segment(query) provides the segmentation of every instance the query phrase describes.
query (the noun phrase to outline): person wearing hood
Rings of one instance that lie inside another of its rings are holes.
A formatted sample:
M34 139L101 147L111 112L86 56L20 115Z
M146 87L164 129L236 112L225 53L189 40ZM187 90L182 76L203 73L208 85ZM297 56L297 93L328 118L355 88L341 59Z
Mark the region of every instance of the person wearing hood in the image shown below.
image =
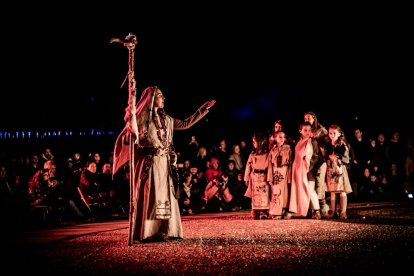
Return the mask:
M173 130L186 130L202 119L209 111L216 101L212 100L205 103L192 115L184 120L176 119L166 114L164 108L165 98L161 90L157 87L149 87L144 90L138 103L136 105L136 87L135 80L129 81L129 100L124 119L127 124L117 138L114 149L113 175L130 160L130 202L128 246L135 242L158 241L164 241L168 239L183 239L183 234L180 213L177 197L178 191L174 188L171 168L175 166L176 158L173 146Z

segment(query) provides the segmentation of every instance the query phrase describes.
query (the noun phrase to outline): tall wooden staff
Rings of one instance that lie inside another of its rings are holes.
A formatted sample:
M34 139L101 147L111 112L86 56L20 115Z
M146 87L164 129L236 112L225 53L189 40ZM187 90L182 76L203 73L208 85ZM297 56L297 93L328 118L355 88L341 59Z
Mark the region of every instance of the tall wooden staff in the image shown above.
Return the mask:
M111 43L115 42L120 43L127 47L129 51L128 66L129 66L128 73L126 77L121 86L122 88L127 78L129 83L128 88L129 93L128 106L128 112L131 117L127 119L128 124L130 125L131 129L135 134L137 139L139 138L138 131L135 126L136 126L136 84L134 76L134 51L137 44L137 40L135 35L129 33L127 37L123 40L116 38L111 39ZM133 134L130 130L128 138L129 142L130 178L130 197L129 220L129 228L131 232L132 222L131 217L133 213L135 208L133 199L134 193L134 189L135 169L133 165L134 163L134 140ZM130 233L128 241L128 245L132 245L133 239L132 235Z

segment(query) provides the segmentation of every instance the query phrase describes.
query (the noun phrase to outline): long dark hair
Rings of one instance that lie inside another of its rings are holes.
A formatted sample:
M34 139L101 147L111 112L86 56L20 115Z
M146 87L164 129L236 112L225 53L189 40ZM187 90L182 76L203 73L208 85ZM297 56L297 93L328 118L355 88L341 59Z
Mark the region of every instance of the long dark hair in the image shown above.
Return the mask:
M348 142L342 129L337 125L334 124L329 126L328 130L330 129L334 129L338 131L340 134L337 141L335 142L335 146L339 146L343 144L346 144L344 145L348 146Z
M264 133L258 132L253 136L256 141L258 145L257 149L255 149L255 151L257 154L261 154L265 153L269 151L268 138Z

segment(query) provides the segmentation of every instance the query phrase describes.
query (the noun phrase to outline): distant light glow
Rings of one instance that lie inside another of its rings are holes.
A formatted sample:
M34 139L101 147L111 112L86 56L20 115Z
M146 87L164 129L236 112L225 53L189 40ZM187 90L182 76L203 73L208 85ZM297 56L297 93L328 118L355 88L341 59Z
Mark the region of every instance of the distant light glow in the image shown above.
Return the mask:
M21 140L36 139L51 138L70 137L74 137L78 136L79 137L116 136L119 132L112 130L103 130L92 129L88 130L81 131L65 130L49 130L45 131L27 130L23 131L19 130L17 131L13 130L9 131L0 131L0 140Z
M255 112L250 108L248 107L243 108L234 110L233 115L233 116L242 120L250 118L255 116Z

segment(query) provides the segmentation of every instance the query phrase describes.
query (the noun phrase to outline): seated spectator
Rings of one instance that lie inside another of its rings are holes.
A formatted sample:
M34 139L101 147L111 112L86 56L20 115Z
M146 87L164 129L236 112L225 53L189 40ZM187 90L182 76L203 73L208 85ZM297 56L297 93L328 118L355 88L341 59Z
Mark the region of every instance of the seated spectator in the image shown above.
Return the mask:
M196 181L195 183L191 180L193 180L192 174L189 172L185 172L183 177L184 181L180 187L180 191L179 202L180 210L182 215L190 215L195 214L197 203L199 202L200 198L201 191L198 186Z
M109 194L107 190L101 184L98 177L97 170L97 164L93 161L88 161L80 177L79 188L80 195L83 201L87 206L90 211L95 215L109 215L112 211L111 199Z
M7 169L5 165L0 164L0 207L3 212L3 221L6 227L13 226L17 220L20 215L19 203L21 203L18 198L16 194L16 187L8 176ZM9 224L12 223L12 225Z
M381 186L381 182L379 181L379 177L368 168L363 169L365 170L363 175L358 182L359 188L360 186L359 194L361 198L362 199L370 201L378 201L384 199L384 192Z
M241 207L245 207L249 205L246 201L246 197L244 197L247 188L243 181L243 177L241 171L236 168L234 160L228 160L226 166L223 171L223 174L228 176L229 180L228 181L228 186L230 190L230 193L233 195L234 199L234 210L239 210L243 208Z
M209 182L206 187L203 195L198 207L198 210L201 212L207 211L207 212L230 211L235 207L235 203L234 198L230 191L228 184L229 184L229 177L226 175L221 175L221 176Z
M33 211L36 211L35 218L40 217L43 223L54 221L58 221L62 219L63 212L65 211L66 202L63 184L55 178L56 166L54 161L49 160L44 163L44 169L38 170L29 181L28 186L28 193L29 203Z
M215 179L218 179L222 174L222 172L220 168L221 164L220 165L219 159L212 157L210 160L209 165L210 166L206 169L205 174L206 181L209 182Z

